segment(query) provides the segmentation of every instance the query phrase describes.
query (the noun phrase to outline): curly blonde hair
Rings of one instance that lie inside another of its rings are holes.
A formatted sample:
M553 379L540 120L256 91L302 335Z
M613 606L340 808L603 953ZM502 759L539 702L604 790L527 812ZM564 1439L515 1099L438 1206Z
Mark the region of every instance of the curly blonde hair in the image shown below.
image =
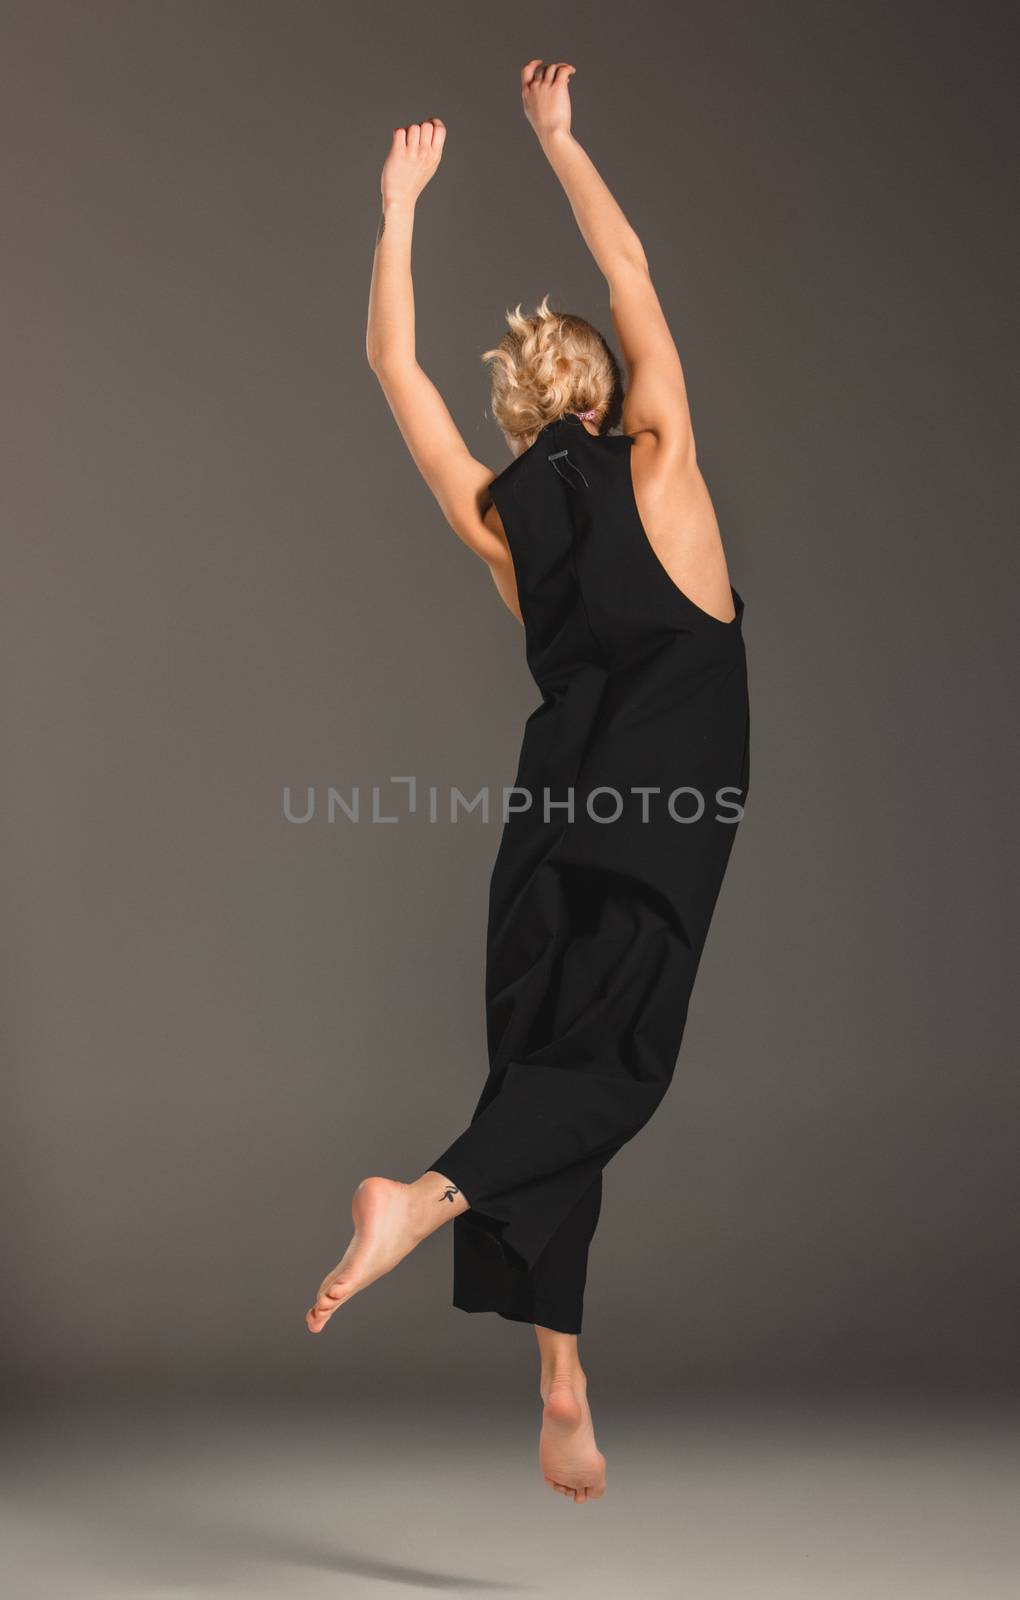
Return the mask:
M596 411L599 428L603 428L619 387L618 366L602 335L585 319L550 309L547 294L530 317L522 314L520 305L505 315L509 327L497 346L483 353L481 360L491 363L491 412L517 454L534 442L542 428L566 412Z

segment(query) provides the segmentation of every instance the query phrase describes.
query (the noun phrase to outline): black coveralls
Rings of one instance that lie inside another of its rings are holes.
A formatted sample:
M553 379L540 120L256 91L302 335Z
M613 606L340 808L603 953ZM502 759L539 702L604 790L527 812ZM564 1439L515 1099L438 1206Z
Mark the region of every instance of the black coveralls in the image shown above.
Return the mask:
M486 974L489 1073L471 1124L430 1166L458 1186L472 1208L454 1221L454 1304L467 1311L489 1310L566 1332L580 1331L588 1249L600 1211L603 1167L652 1115L672 1080L696 973L747 789L749 717L741 600L734 590L735 619L722 623L687 598L668 575L645 535L633 491L630 435L591 436L572 412L555 420L490 486L510 546L526 633L527 660L543 699L526 724L516 782L491 879Z

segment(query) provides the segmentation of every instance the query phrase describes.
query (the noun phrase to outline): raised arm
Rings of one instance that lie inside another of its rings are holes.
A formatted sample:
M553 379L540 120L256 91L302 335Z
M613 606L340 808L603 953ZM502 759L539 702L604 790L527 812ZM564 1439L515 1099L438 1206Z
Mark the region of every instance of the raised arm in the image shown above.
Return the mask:
M524 111L566 194L581 233L609 287L611 310L628 374L622 421L627 433L651 432L669 457L694 465L694 441L681 361L653 285L642 243L586 152L572 134L569 81L576 68L564 63L544 64L536 59L523 68L521 82Z
M366 337L366 354L413 459L455 532L488 565L499 593L511 611L520 618L512 565L506 539L488 507L487 487L495 474L471 455L439 391L418 363L415 351L415 315L411 265L413 225L417 199L439 166L445 139L445 124L436 118L396 130L382 173L382 213L374 256Z

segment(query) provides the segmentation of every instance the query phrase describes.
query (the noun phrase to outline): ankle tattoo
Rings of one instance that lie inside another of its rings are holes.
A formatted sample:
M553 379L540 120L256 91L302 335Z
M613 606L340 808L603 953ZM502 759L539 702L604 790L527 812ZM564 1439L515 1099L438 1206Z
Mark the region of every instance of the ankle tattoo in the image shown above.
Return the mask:
M460 1193L459 1189L452 1184L447 1186L440 1198L440 1202L447 1200L452 1204L455 1196Z

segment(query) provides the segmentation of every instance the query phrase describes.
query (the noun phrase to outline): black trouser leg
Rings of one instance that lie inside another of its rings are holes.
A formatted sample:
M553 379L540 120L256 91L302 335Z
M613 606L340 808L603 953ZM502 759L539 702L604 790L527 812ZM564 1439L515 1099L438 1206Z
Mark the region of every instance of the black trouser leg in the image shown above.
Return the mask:
M514 1252L506 1248L485 1217L468 1211L454 1221L454 1305L466 1311L494 1311L512 1320L525 1321L566 1333L580 1333L589 1248L598 1221L602 1194L602 1175L599 1171L561 1221L538 1257L530 1267Z

